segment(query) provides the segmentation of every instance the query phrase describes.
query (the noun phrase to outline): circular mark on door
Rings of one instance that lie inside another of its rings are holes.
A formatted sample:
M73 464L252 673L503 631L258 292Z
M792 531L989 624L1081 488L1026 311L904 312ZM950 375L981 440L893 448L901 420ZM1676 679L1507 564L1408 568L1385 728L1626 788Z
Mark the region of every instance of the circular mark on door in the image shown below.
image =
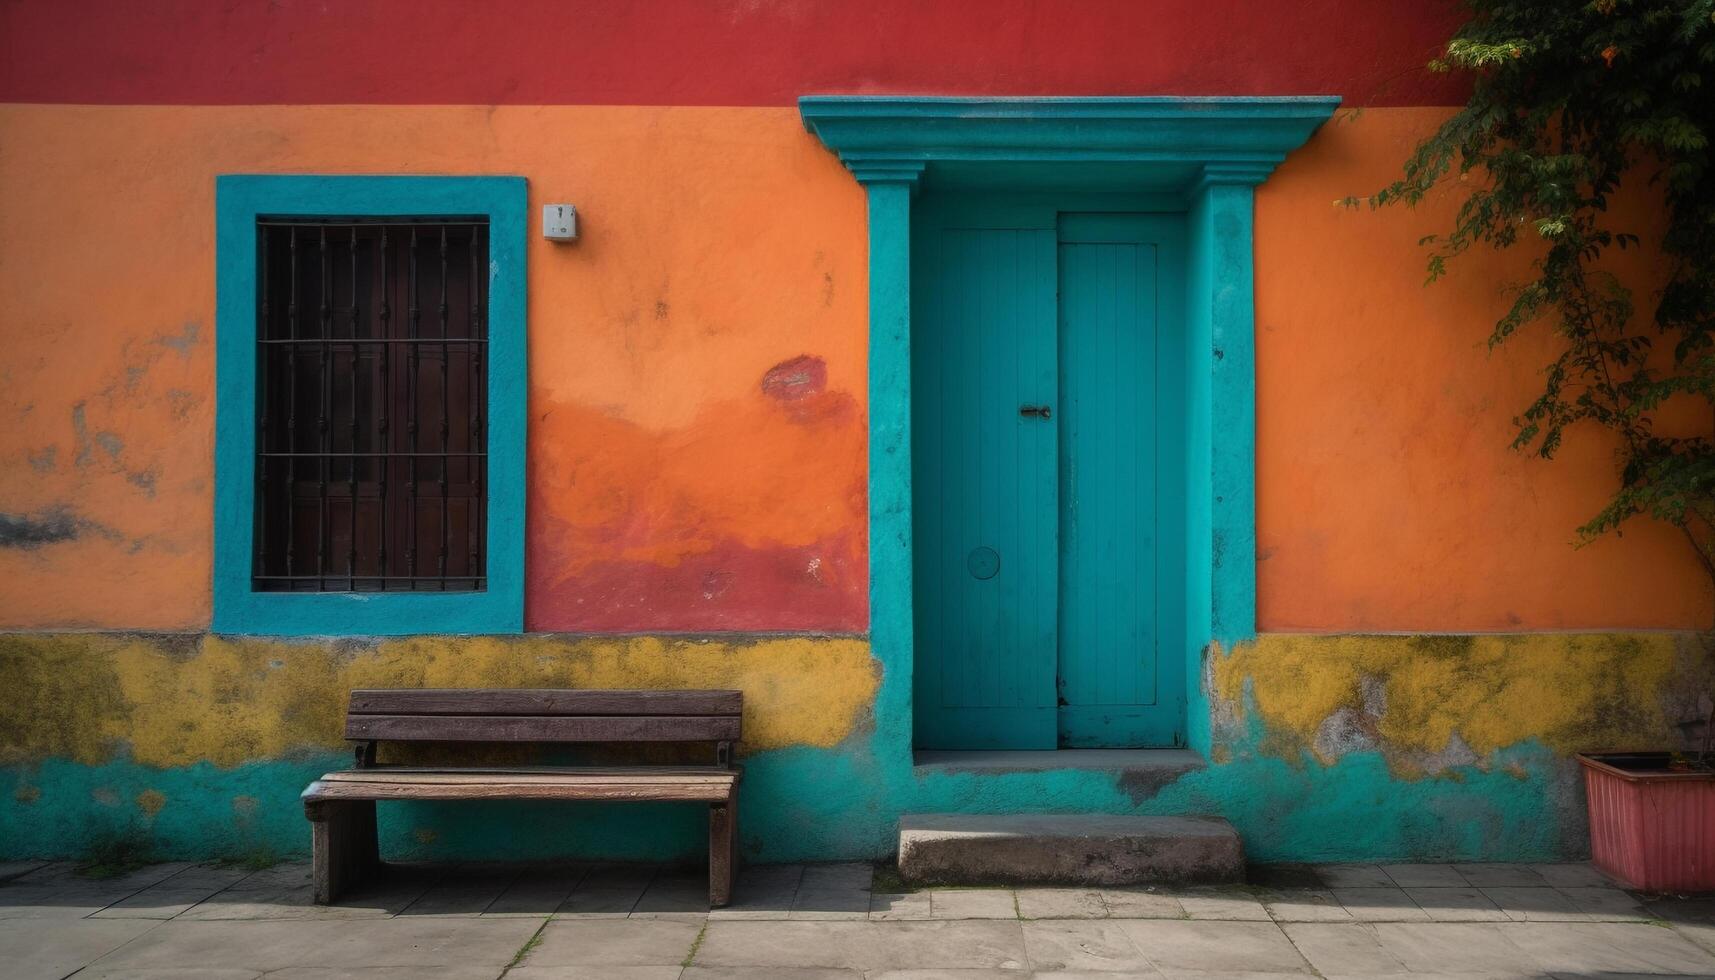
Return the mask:
M996 551L983 545L971 551L967 558L967 567L971 575L980 580L992 579L998 573L1000 566L1000 557Z

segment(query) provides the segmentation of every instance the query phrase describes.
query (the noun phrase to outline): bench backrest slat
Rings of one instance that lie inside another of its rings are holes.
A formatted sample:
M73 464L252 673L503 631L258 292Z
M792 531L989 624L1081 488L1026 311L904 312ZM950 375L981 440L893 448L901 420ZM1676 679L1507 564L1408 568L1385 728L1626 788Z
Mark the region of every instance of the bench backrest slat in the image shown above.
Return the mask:
M409 715L348 715L345 738L356 740L398 741L571 742L664 742L737 741L741 735L739 716L643 716Z
M696 716L739 715L743 706L741 690L696 690L674 691L634 690L494 689L409 689L401 690L358 690L351 692L350 714L415 715L623 715Z
M740 740L742 692L719 690L665 691L535 689L421 689L413 690L353 690L344 735L353 741L480 742L733 742Z

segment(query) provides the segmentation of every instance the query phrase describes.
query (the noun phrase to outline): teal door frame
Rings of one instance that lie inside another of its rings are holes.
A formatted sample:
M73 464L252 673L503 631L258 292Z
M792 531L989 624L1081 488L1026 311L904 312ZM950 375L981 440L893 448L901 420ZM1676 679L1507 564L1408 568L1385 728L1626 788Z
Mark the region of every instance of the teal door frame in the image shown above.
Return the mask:
M806 128L839 157L866 191L869 232L869 521L871 646L884 671L875 707L879 752L910 754L914 652L911 459L911 200L924 180L989 188L1129 189L1175 196L1186 213L1186 392L1187 438L1185 586L1186 611L1187 741L1193 750L1210 751L1210 718L1201 680L1203 653L1212 643L1226 647L1255 635L1255 611L1253 190L1334 111L1338 97L1132 98L974 98L869 96L805 96L798 102Z

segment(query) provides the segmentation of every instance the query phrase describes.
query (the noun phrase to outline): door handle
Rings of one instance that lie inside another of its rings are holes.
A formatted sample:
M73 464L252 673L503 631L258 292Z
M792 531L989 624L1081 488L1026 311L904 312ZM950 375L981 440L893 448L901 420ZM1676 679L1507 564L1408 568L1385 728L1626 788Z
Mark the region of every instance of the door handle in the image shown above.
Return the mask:
M1051 407L1044 405L1027 405L1019 407L1019 413L1021 417L1033 417L1048 420L1052 418Z

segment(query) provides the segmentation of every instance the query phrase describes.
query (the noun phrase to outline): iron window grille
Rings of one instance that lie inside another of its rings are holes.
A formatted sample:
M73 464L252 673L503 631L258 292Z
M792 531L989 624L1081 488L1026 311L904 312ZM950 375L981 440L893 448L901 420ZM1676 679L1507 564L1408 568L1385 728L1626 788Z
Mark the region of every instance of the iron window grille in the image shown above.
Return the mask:
M481 218L262 218L258 219L257 440L252 586L258 591L295 592L483 591L486 587L487 329L488 220Z

